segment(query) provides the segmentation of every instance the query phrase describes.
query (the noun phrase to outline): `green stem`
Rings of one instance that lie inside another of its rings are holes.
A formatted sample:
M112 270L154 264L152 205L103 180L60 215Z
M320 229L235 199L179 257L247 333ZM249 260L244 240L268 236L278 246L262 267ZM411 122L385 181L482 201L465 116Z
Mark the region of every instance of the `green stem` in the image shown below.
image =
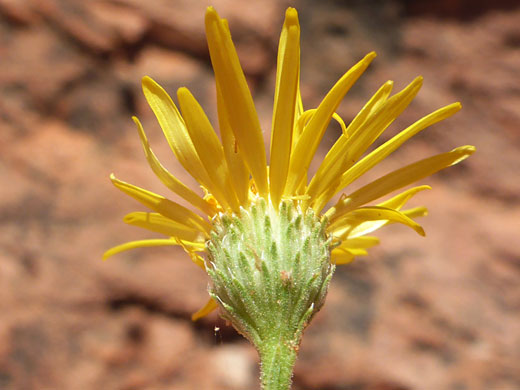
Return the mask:
M261 372L261 376L262 390L289 390L291 386L291 381L293 373L293 369L297 355L297 343L285 341L281 338L279 342L260 346Z

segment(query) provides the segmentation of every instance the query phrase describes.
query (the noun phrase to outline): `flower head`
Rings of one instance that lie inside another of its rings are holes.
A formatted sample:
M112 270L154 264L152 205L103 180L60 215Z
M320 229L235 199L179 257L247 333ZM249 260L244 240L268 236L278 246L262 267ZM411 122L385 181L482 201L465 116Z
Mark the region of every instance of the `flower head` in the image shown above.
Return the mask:
M341 100L376 56L372 51L340 78L316 108L305 110L300 96L299 81L300 29L296 9L287 9L279 44L270 149L270 161L268 165L260 122L226 22L210 6L206 14L206 33L216 81L220 139L197 100L186 87L176 91L180 111L165 90L149 77L143 77L143 92L159 123L174 154L185 169L202 186L203 196L185 185L161 165L151 148L139 120L134 117L147 159L152 169L165 186L192 205L192 210L162 196L111 177L115 186L154 212L131 212L124 222L163 234L168 238L128 242L105 252L105 258L131 248L166 245L180 245L196 264L207 270L213 282L210 301L192 317L199 318L220 305L226 317L248 338L263 337L260 330L274 321L272 317L254 318L254 313L275 305L292 307L288 317L300 306L294 325L300 332L323 302L329 280L336 265L348 263L378 243L378 239L368 234L389 223L403 223L424 236L424 231L414 218L426 215L426 207L406 208L408 200L427 186L409 188L380 203L373 202L466 158L474 152L474 146L465 146L404 166L350 193L348 186L384 159L417 133L457 112L462 107L458 102L441 108L414 123L372 151L367 151L373 143L410 103L421 87L422 78L418 77L400 92L391 95L393 82L385 82L348 125L335 113ZM314 176L308 177L309 165L332 118L340 123L343 132L324 158ZM324 210L329 201L341 191L345 191L333 206Z

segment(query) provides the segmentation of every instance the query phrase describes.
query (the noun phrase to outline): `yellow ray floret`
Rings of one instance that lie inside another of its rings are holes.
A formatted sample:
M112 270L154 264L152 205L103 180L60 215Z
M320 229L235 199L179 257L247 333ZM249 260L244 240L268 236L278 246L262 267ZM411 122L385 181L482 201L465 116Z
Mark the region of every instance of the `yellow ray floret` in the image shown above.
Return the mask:
M299 71L299 44L300 34L298 21L295 9L289 8L286 13L286 17L280 41L273 114L269 178L271 199L274 204L279 203L284 190L290 159L293 129L296 112Z
M363 222L356 226L353 226L347 223L341 223L331 224L329 227L329 232L336 237L348 237L349 240L359 238L376 230L390 223L400 221L394 221L382 219L377 220L372 220ZM415 195L421 191L432 188L426 185L425 185L411 188L383 202L376 204L380 207L401 211L402 207ZM424 216L425 208L417 208L417 210L413 209L413 213L406 211L402 211L403 214L410 218Z
M348 148L352 141L351 137L374 113L379 111L379 107L385 102L391 91L393 86L393 82L388 81L377 91L352 121L347 128L341 135L329 151L309 184L306 192L313 200L313 207L318 213L328 200L327 196L335 187L335 183L340 175L345 171L348 164L347 154Z
M159 123L171 148L181 165L201 184L208 188L209 176L205 169L195 148L186 127L185 122L171 98L162 87L149 77L145 76L142 81L142 86L143 92Z
M197 228L191 227L179 222L177 222L158 213L134 212L126 215L124 218L124 222L130 225L136 226L168 236L177 238L181 240L203 243L207 239L207 235L202 232Z
M203 212L208 215L213 215L216 211L213 206L203 199L174 176L161 164L151 149L143 128L137 117L132 117L136 125L142 142L146 157L152 170L163 183L169 189L183 198Z
M365 70L376 55L373 51L363 59L346 73L336 84L326 96L320 104L316 111L304 128L291 156L287 181L284 193L287 195L293 194L301 183L306 174L312 159L322 138L325 131L329 124L333 114L336 110L345 95Z
M245 163L241 152L238 147L238 143L232 131L229 121L228 115L224 106L224 105L221 91L217 81L216 85L217 95L217 107L220 132L225 156L231 175L231 181L240 205L244 206L248 204L249 182L249 171Z
M216 309L217 309L218 305L211 297L207 302L202 308L192 315L192 321L196 321L201 318L207 315Z
M412 228L419 234L423 236L425 235L423 228L413 220L398 210L379 206L373 206L369 207L361 207L343 215L342 218L337 219L335 222L331 224L330 229L333 229L339 225L347 229L337 238L344 239L348 238L351 230L360 225L366 222L373 221L388 221L402 223Z
M375 181L368 184L339 201L334 207L328 210L325 214L332 222L347 212L369 202L379 198L396 190L433 174L440 170L455 164L463 160L473 154L476 149L472 146L462 146L451 151L431 157L409 165L388 174Z
M238 212L239 208L239 204L231 182L230 174L222 145L202 108L187 88L180 88L177 94L182 113L185 120L187 129L196 151L205 170L212 173L209 179L208 189L216 198L224 208L229 208L234 212Z
M357 162L350 168L343 173L334 188L321 194L322 198L322 202L326 202L339 191L344 188L380 162L409 139L421 131L434 124L442 120L447 118L457 112L461 107L460 103L455 103L440 109L416 122L412 125L370 153L365 157ZM323 205L319 203L318 207Z
M253 178L257 189L262 196L267 196L268 192L266 156L261 128L251 95L226 23L221 19L213 8L208 7L205 20L207 40L214 71L222 96L223 106L227 113L229 123L238 143L238 147L243 151L243 156Z
M109 259L108 258L124 251L139 248L149 247L166 246L174 246L181 245L179 240L171 238L169 239L154 239L140 240L128 242L114 247L110 249L103 254L103 260ZM204 243L197 242L199 243L184 241L181 243L187 247L188 247L198 251L204 251L205 247Z
M201 217L190 210L178 204L152 192L119 180L112 174L110 177L114 185L119 189L132 197L151 209L164 216L178 223L187 225L204 232L209 233L212 228L210 223L206 221Z
M411 102L419 90L422 84L422 77L418 77L403 90L381 104L379 108L369 115L366 120L353 130L351 135L342 146L340 153L341 159L335 164L335 168L327 171L329 177L317 182L322 183L318 188L313 196L316 200L315 210L319 211L330 198L335 194L334 190L338 187L344 172L355 164L355 163L368 148Z

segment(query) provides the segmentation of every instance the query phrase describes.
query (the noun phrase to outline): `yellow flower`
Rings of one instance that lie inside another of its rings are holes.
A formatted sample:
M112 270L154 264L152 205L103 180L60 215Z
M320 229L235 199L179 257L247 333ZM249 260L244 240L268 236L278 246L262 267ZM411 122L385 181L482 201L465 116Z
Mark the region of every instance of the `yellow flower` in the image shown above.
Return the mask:
M163 234L169 238L129 242L110 249L104 255L104 259L131 248L167 245L181 245L197 265L205 269L206 244L214 228L215 218L222 215L237 215L261 197L276 211L282 202L289 200L303 210L311 208L315 214L327 218L326 233L335 243L330 256L332 264L347 264L378 243L378 238L366 235L385 225L398 222L407 225L423 236L425 232L413 218L426 215L425 207L405 209L406 201L429 186L412 187L376 205L366 206L382 197L463 160L474 152L474 146L462 146L451 151L421 160L392 172L354 191L344 193L336 204L324 212L324 208L330 200L417 133L457 112L461 107L460 102L448 105L419 120L380 146L367 153L368 148L411 102L421 87L422 78L418 77L400 92L390 96L393 84L390 80L383 84L347 127L335 112L342 99L375 57L375 53L370 53L343 75L315 109L304 110L299 89L300 30L296 9L287 9L279 44L270 149L270 163L268 167L262 132L256 110L226 22L211 7L207 10L205 22L208 44L216 80L220 140L201 107L187 88L180 88L177 92L180 111L167 93L149 77L144 77L142 83L144 94L158 121L172 150L183 167L197 180L206 195L201 196L180 181L163 167L152 151L140 122L134 117L147 159L152 169L166 187L193 205L197 213L162 196L111 177L115 186L153 211L131 213L123 219L127 223ZM309 165L332 118L341 123L342 133L327 154L313 177L308 181ZM192 317L196 319L214 310L218 304L211 300Z

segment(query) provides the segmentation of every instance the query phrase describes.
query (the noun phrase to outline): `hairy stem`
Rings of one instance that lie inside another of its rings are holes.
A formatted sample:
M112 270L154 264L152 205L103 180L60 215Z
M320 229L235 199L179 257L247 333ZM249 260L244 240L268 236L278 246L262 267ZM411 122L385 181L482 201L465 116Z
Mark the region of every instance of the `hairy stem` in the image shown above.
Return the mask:
M293 369L297 355L297 343L285 340L281 337L278 342L273 342L262 345L259 351L261 360L261 376L262 390L289 390L291 386L291 381L293 373Z

